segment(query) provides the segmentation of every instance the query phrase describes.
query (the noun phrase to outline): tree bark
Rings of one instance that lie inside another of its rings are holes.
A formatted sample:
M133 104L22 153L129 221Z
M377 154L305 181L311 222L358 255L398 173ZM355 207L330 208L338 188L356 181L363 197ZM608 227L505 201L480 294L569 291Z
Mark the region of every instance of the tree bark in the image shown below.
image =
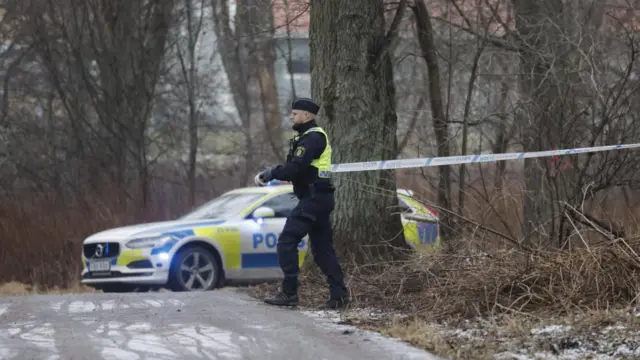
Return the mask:
M387 51L387 40L385 36L384 0L361 0L317 1L311 3L310 22L310 40L312 95L322 106L320 123L328 132L333 150L333 162L338 163L393 159L397 152L395 98L391 59ZM409 248L404 238L399 214L393 212L398 204L396 190L396 176L393 170L339 173L333 175L336 186L336 206L333 216L335 240L338 253L360 263L371 263L380 258L395 258L403 253L397 249Z
M507 152L509 142L513 134L514 127L508 124L508 119L506 111L507 105L507 98L509 90L509 86L506 80L501 81L501 88L498 109L498 114L499 122L495 141L492 148L492 153L503 153ZM504 179L506 172L506 161L499 161L495 163L494 182L494 189L496 193L502 192Z

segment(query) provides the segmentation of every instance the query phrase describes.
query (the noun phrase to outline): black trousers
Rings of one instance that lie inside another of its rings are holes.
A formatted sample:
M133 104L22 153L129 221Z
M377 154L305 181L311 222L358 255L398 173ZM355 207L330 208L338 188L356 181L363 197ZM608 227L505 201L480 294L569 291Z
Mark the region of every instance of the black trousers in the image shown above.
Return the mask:
M333 233L330 219L330 215L334 208L335 204L333 193L317 193L312 197L302 198L288 217L277 243L277 251L280 266L284 274L282 285L283 292L290 294L297 294L299 269L298 260L298 245L304 236L309 235L310 247L315 261L325 276L329 287L331 298L339 298L348 296L348 292L344 283L342 270L337 259L333 245Z

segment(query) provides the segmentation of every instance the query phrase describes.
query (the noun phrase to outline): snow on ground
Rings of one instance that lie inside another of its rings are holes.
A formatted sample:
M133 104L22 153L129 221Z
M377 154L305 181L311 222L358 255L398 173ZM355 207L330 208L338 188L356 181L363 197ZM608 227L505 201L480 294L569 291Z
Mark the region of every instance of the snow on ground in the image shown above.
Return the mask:
M351 325L344 324L343 319L337 311L329 311L320 310L316 311L302 311L303 314L318 320L325 326L330 329L340 331L346 334L350 333L359 332L364 334L372 341L385 348L392 353L397 354L403 354L403 359L412 360L442 360L439 357L430 355L423 350L419 349L397 339L386 337L376 332L363 330ZM352 312L350 316L371 316L373 320L385 314L378 311L364 310Z
M564 360L591 359L603 360L614 359L635 359L640 358L640 328L630 328L620 324L616 325L594 328L587 332L575 333L571 326L561 325L550 325L540 328L535 328L530 331L531 339L528 345L536 343L548 345L548 351L526 351L527 348L501 352L496 355L494 359L515 359L519 360L548 359L560 359Z
M487 343L496 344L491 348L493 355L487 358L499 360L546 360L550 359L567 360L590 359L598 360L621 359L640 359L640 311L623 317L619 314L610 318L604 317L597 318L587 317L579 319L563 320L553 323L547 320L545 325L521 319L499 323L484 320L468 321L455 327L438 324L429 324L458 349L466 348L468 353L473 354L476 348L486 348ZM337 327L341 326L345 329L353 329L354 327L340 324L356 324L364 320L379 321L386 319L407 317L406 315L392 314L377 310L365 309L353 309L341 315L337 312L323 311L303 311L306 315L325 320ZM570 324L575 320L575 325Z

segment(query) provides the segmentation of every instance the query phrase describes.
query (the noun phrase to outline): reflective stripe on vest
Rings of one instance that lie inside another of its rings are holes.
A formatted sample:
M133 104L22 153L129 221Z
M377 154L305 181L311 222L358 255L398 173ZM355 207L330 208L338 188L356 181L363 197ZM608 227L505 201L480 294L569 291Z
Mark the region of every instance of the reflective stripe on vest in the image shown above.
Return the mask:
M329 141L328 136L322 128L318 127L313 127L308 130L304 132L303 136L313 131L320 132L325 136L326 142L326 146L324 150L319 157L311 162L311 166L317 167L318 171L318 177L323 178L329 178L330 176L332 163L331 162L331 158L332 150Z

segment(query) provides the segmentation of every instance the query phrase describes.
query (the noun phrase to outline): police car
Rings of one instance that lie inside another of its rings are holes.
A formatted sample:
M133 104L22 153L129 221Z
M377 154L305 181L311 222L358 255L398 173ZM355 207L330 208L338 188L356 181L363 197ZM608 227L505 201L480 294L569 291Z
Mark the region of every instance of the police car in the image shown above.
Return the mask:
M210 290L220 286L226 281L243 282L279 280L283 277L277 261L276 243L288 215L298 202L291 185L286 183L270 186L241 188L227 192L174 221L155 222L112 229L97 233L87 238L83 244L83 259L82 283L107 292L116 292L165 287L175 291L195 291ZM399 204L407 242L414 247L423 244L440 245L437 215L414 199L410 191L398 190ZM301 265L309 248L307 236L299 245L299 260Z

